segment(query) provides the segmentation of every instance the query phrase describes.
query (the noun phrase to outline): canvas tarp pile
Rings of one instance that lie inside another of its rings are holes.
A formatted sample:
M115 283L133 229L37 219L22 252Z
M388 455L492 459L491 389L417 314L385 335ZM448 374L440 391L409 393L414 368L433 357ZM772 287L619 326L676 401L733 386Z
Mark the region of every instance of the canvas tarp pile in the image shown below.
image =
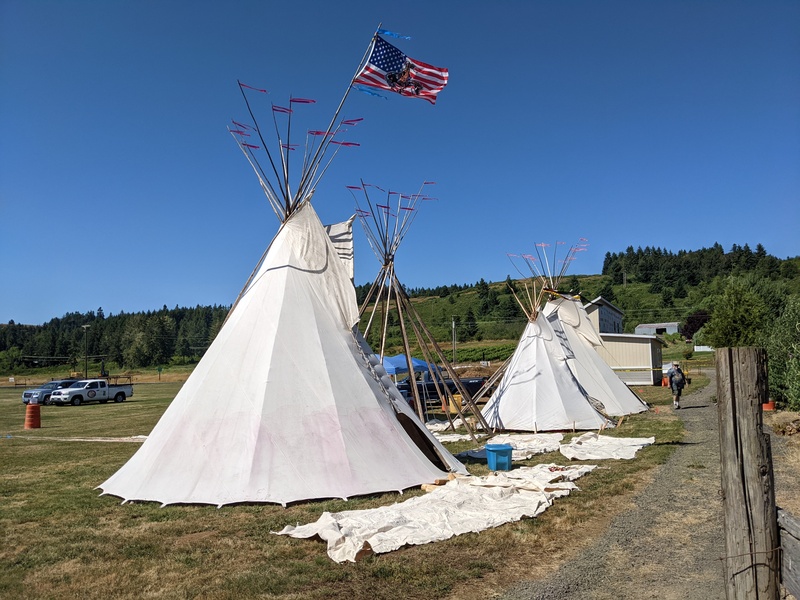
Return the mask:
M327 542L329 557L337 562L354 561L371 553L384 553L409 545L415 545L444 540L463 533L477 532L525 517L534 517L545 511L556 498L567 495L577 487L572 481L595 469L592 465L561 466L555 465L538 465L483 477L459 477L425 495L412 498L404 502L374 509L347 511L339 513L325 513L314 523L296 526L287 526L277 534L301 538L318 537Z
M655 442L655 437L643 438L621 438L599 435L593 432L589 432L571 440L568 444L562 444L559 449L562 454L572 460L633 459L640 449Z
M217 505L244 502L285 503L314 498L346 498L364 494L401 490L447 477L448 472L466 473L466 469L418 421L355 327L359 313L349 275L310 203L305 201L287 218L211 346L137 453L99 488L124 500L149 500L165 504L198 503Z

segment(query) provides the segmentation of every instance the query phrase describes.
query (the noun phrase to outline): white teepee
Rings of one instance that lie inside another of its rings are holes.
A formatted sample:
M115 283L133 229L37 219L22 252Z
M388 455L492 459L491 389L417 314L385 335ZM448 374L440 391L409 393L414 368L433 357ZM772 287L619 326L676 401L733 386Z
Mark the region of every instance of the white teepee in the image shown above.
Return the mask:
M568 347L562 345L550 323L540 310L546 292L545 283L555 284L552 278L545 278L534 265L535 257L528 255L522 255L534 275L533 279L525 282L524 301L515 293L518 303L529 319L512 358L504 365L503 375L497 388L485 405L482 413L489 426L494 429L532 431L549 431L579 429L600 429L608 424L607 419L593 407L585 391L580 385L567 364L572 357ZM537 290L536 279L540 280L541 286Z
M533 320L528 322L515 351L496 390L485 405L482 413L491 428L507 430L536 431L552 431L576 429L601 429L606 423L606 419L593 408L569 368L561 345L547 319L540 312Z
M602 340L591 323L579 298L569 298L562 296L556 296L547 303L543 311L554 330L573 357L567 361L573 374L591 399L603 406L603 413L610 416L622 416L646 411L647 407L610 368L596 351L595 347L602 345Z
M364 494L400 490L443 478L451 471L466 473L466 469L420 424L357 330L358 309L349 273L311 205L315 171L325 151L318 150L305 166L296 195L289 193L288 167L279 183L268 184L247 142L238 139L283 225L256 268L213 343L140 449L125 465L99 487L106 493L130 500L221 505L244 502L286 503L313 498L345 498ZM280 160L288 166L288 139ZM322 144L334 136L325 134Z

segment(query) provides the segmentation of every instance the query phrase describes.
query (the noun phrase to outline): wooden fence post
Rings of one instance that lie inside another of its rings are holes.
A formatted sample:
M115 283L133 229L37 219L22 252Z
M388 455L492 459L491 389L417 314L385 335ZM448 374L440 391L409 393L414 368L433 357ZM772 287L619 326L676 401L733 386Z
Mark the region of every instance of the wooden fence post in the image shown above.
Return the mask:
M762 600L777 600L779 596L779 573L780 555L773 481L771 449L768 434L763 433L762 406L768 399L766 350L759 348L746 347L742 348L721 348L716 350L717 391L726 554L724 561L727 600L757 599Z

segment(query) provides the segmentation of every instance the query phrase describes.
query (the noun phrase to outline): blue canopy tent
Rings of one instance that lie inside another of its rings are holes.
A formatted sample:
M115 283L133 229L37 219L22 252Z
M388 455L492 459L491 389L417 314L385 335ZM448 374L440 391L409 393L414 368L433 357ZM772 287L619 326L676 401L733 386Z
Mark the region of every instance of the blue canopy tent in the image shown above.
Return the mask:
M408 372L407 360L405 355L401 354L394 356L384 356L382 363L385 370L391 375L396 375ZM412 356L412 362L415 372L421 372L428 371L429 368L428 363L420 359L414 358Z

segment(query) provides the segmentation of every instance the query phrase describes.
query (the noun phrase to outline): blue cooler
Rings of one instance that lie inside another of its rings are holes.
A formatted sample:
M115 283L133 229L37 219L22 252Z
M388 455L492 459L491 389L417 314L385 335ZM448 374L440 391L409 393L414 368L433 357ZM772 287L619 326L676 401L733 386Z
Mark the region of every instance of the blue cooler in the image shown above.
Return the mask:
M508 444L486 444L485 448L486 452L488 467L491 471L506 471L511 469L512 461L512 446Z

